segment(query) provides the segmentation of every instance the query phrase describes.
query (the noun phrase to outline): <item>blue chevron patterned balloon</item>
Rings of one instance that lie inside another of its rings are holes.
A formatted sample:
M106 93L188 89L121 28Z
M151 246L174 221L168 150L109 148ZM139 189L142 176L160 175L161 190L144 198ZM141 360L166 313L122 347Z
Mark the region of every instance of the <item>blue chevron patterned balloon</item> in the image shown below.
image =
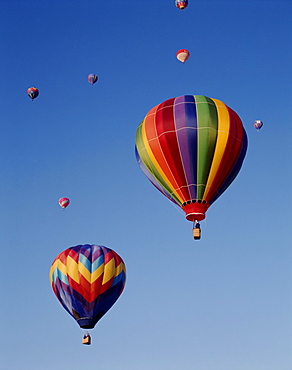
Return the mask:
M68 248L56 257L50 269L50 280L53 291L60 302L67 311L78 323L81 328L92 329L105 313L109 310L119 297L124 289L126 277L126 270L125 265L121 257L115 251L103 246L85 244Z

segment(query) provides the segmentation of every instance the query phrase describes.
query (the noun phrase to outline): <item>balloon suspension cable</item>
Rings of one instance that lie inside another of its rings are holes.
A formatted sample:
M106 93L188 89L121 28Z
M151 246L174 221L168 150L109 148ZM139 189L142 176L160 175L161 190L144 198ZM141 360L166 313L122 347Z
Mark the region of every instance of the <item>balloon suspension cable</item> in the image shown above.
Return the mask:
M179 213L184 214L184 212L178 205L171 201L171 204Z

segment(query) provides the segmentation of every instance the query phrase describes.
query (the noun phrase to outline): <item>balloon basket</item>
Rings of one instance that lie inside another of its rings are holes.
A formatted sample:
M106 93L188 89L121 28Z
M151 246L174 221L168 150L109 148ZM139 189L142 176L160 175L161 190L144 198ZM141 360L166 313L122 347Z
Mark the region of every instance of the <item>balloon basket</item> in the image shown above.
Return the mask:
M88 333L84 335L82 339L82 344L89 345L91 344L91 338L89 334Z
M201 232L200 228L193 228L193 236L195 240L199 240L201 237Z

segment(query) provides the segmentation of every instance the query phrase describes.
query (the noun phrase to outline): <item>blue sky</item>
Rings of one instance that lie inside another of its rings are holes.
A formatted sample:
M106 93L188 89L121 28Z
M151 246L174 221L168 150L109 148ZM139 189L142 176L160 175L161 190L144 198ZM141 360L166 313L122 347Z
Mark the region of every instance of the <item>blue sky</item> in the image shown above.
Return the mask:
M0 5L0 81L1 85L0 136L0 242L2 254L1 315L2 320L0 368L4 370L73 370L88 367L92 369L155 370L288 370L292 368L291 345L292 328L290 212L291 202L291 53L292 35L290 1L190 1L184 13L175 8L173 1L67 1L1 0ZM236 111L242 119L249 138L249 147L242 170L230 188L212 205L202 226L202 239L196 243L192 238L191 225L178 210L151 185L136 164L134 149L136 128L150 109L164 100L184 94L204 95L221 100ZM92 331L92 346L81 345L82 331L57 301L50 287L48 275L50 266L57 254L70 246L86 243L104 245L119 253L127 265L127 283L122 296ZM186 47L192 54L184 66L175 59L175 52ZM40 96L32 103L25 93L32 85L40 90ZM63 212L58 204L59 197L70 197L71 205ZM87 81L88 73L96 73L100 80L92 87ZM252 126L255 119L264 120L264 126L259 134Z

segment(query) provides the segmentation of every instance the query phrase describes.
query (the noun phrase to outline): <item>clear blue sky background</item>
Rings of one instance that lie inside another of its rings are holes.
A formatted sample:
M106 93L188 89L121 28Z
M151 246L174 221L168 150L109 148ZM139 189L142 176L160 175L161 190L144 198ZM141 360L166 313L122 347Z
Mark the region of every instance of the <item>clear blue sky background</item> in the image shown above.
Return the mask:
M1 0L0 5L0 128L0 197L1 297L0 370L120 369L125 370L292 370L291 223L291 150L292 52L291 1L190 1L184 13L175 8L173 0L151 1L94 0L65 1ZM164 100L184 94L197 94L219 99L235 110L242 119L249 138L248 153L239 176L225 193L208 210L206 222L202 222L202 241L192 240L191 225L178 210L151 185L136 164L134 149L136 128L150 109ZM92 346L81 345L82 331L56 300L49 283L49 268L56 255L68 247L85 243L105 245L120 254L127 266L127 283L122 296L92 331ZM192 56L184 65L176 60L175 53L180 48L188 48ZM32 85L40 90L40 96L32 102L25 93ZM63 212L57 200L63 196L71 198L71 205ZM88 73L96 73L100 80L92 87L87 81ZM259 134L252 126L255 119L264 120L264 126Z

